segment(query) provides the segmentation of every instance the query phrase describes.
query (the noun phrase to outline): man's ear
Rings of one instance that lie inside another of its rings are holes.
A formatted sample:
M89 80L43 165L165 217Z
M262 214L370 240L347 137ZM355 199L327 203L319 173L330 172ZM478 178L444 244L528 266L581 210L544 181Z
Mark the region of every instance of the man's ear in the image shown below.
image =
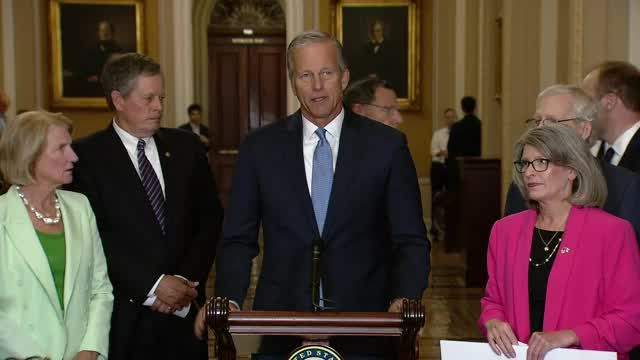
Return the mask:
M591 137L593 130L593 126L591 122L589 121L580 121L578 125L576 130L577 130L579 135L585 140L587 140Z
M350 74L348 69L347 69L343 71L342 78L341 77L342 88L343 92L345 90L349 83Z
M116 110L121 111L123 110L124 102L124 98L120 92L116 90L112 90L110 94L111 98L112 101Z
M602 107L607 111L612 111L619 100L619 99L616 94L611 93L609 93L602 97L601 102Z
M361 104L353 104L351 108L351 110L355 113L360 115L364 115L363 112L363 105Z

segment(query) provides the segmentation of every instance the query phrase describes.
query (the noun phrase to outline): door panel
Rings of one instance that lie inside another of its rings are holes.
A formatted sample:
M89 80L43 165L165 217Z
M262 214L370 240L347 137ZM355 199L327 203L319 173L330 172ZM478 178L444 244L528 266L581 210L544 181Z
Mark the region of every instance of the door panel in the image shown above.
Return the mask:
M231 188L234 167L240 146L249 132L258 128L274 122L286 116L286 86L285 41L284 36L272 36L253 42L238 42L236 38L226 35L218 35L209 33L209 65L210 103L209 120L211 143L209 157L211 166L216 176L220 198L226 208Z

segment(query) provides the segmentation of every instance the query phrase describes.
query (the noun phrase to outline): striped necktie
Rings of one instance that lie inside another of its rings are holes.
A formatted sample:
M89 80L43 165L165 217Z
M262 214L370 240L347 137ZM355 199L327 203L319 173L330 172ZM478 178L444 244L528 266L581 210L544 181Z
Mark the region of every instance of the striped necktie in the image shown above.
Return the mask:
M157 220L162 230L163 234L165 233L165 222L166 216L165 201L161 186L157 176L152 166L145 153L146 142L140 138L137 145L137 156L140 175L143 186Z

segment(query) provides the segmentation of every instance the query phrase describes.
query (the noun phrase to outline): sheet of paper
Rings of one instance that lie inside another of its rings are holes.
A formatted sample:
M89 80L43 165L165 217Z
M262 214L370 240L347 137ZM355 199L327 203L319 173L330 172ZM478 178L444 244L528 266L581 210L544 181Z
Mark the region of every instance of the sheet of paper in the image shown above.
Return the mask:
M486 360L503 360L507 357L496 355L487 343L456 341L440 340L441 352L441 360L459 360L463 359ZM610 352L570 349L554 349L545 356L545 360L617 360L616 352ZM513 347L516 353L516 360L526 360L527 345L521 343Z

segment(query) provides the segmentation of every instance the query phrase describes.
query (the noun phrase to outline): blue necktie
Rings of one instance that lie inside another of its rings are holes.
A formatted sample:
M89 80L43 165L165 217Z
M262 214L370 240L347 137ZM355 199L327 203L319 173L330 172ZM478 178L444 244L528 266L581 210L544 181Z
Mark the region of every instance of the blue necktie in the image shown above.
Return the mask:
M319 139L313 155L311 194L315 216L320 235L322 235L326 217L328 205L332 187L333 177L333 159L331 147L326 138L326 130L323 128L318 128L315 132Z
M163 235L165 231L165 219L166 215L165 204L165 200L163 195L161 186L156 173L155 172L145 153L146 142L140 138L137 145L137 156L140 175L144 188L157 220L161 227Z

